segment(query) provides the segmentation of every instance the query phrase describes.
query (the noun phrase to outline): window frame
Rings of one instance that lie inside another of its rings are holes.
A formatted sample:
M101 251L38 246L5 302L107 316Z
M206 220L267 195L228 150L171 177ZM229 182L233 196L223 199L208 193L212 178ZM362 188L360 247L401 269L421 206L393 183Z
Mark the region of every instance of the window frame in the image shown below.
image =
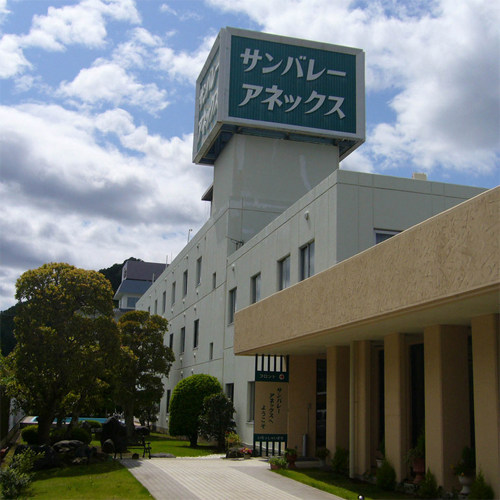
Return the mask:
M261 274L260 272L251 277L251 303L253 304L261 300Z
M290 254L289 254L282 258L278 262L278 291L284 290L290 286L291 282L290 276L291 272L291 258ZM284 271L288 271L285 273Z
M313 276L315 271L315 241L311 239L311 241L301 247L300 248L300 269L299 271L300 281L302 281Z
M234 323L235 314L237 309L237 287L235 287L229 291L228 306L228 325L230 325Z
M199 345L199 319L195 319L197 320L194 320L193 329L193 349L197 349Z

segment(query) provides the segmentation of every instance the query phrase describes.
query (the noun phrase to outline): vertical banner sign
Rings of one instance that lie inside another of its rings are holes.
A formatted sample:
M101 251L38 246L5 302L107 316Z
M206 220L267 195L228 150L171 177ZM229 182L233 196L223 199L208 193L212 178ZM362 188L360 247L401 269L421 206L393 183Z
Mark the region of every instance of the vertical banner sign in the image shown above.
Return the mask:
M254 442L275 443L283 443L287 441L288 414L288 372L283 370L284 366L276 367L276 357L266 358L261 359L264 366L264 361L268 361L267 367L262 366L256 369L255 396L254 437ZM270 365L273 360L275 361L273 370ZM277 358L281 361L283 357Z

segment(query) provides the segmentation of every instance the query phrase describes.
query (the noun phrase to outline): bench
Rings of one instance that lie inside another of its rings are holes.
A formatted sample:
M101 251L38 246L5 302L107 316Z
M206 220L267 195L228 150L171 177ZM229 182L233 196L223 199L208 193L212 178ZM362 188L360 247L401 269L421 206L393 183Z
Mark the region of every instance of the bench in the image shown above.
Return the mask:
M145 436L138 434L136 436L130 437L125 438L118 443L115 443L115 459L118 452L120 455L120 459L122 459L122 453L128 450L133 449L139 449L143 451L143 459L148 452L148 458L151 459L151 443L145 441Z

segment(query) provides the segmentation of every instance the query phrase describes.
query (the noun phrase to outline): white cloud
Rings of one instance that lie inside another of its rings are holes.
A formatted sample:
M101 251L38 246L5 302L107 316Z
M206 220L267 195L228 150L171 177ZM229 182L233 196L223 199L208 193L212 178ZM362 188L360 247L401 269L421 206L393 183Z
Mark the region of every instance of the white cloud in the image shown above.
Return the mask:
M63 51L69 45L76 44L91 48L102 47L106 42L106 18L136 24L141 22L140 16L135 6L134 0L82 0L80 3L59 8L48 6L47 15L34 15L29 33L21 36L16 36L8 34L4 35L0 41L0 78L8 78L14 76L33 66L24 56L23 49L30 47L35 47L51 51ZM0 15L7 12L5 0L3 0L4 13L2 9L2 3L0 3Z
M116 109L95 115L69 111L61 107L31 104L16 107L0 106L0 133L3 162L2 167L0 221L2 264L9 271L0 276L0 293L13 298L14 274L50 261L70 262L81 267L97 269L122 261L132 255L164 262L166 254L176 254L185 243L187 228L199 228L208 217L207 206L198 200L211 181L212 168L193 165L191 161L192 135L167 140L157 135L151 136L145 126L136 126L131 115L124 110ZM115 139L129 149L126 153L112 143Z
M197 50L191 53L183 52L176 53L171 47L161 47L156 50L159 63L159 68L167 73L171 78L183 81L186 80L193 84L196 80L203 66L215 40L216 36L207 36L200 45Z
M386 89L396 93L391 105L396 114L394 123L379 123L363 148L364 157L371 155L388 168L411 163L428 170L441 166L447 169L491 172L499 168L500 154L498 143L500 89L500 3L487 0L460 2L444 0L416 5L399 3L397 7L374 1L362 8L358 3L341 0L280 0L272 2L265 0L209 0L212 5L234 12L244 12L268 32L363 48L366 53L366 79L368 92Z
M104 61L97 61L92 68L82 69L72 82L62 82L58 91L59 95L66 97L79 99L85 103L95 105L99 103L111 103L115 106L125 103L143 108L153 114L166 108L168 104L166 91L158 89L157 84L142 84L136 81L135 77L129 74L118 64Z
M0 40L0 78L9 78L17 74L22 72L26 69L31 69L32 65L25 57L20 46L20 37L13 35L4 35Z

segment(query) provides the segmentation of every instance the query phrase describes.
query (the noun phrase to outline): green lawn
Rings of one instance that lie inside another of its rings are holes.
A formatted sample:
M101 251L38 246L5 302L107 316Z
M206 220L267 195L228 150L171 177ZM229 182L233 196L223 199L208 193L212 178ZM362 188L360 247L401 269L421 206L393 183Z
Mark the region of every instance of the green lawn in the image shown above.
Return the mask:
M49 500L139 500L152 498L150 494L118 460L111 460L105 463L52 469L35 473L31 489L27 498ZM200 445L195 448L190 448L188 441L174 439L162 434L154 433L147 437L147 441L151 441L152 453L170 453L179 457L191 456L192 457L209 455L215 453L214 447L207 445ZM10 462L13 449L11 449L3 466L7 466ZM90 445L100 448L100 441L93 441ZM130 457L132 453L124 453L123 457ZM138 452L135 448L132 452Z
M349 500L357 500L359 495L363 495L365 500L388 499L414 499L414 496L394 491L387 491L379 489L375 485L359 481L354 481L346 477L330 472L326 472L315 469L307 469L295 470L279 469L276 473L327 492Z
M146 437L146 442L151 442L151 453L170 453L177 457L193 457L210 455L216 453L215 447L204 444L200 444L195 448L189 448L189 441L175 439L163 434L157 433L153 433ZM130 453L124 453L122 457L130 457L134 453L139 453L142 459L142 452L135 447ZM91 442L90 446L100 447L100 442L95 440Z
M29 497L44 500L91 500L140 500L153 498L149 493L119 461L111 461L106 463L46 470L35 473L34 479Z

